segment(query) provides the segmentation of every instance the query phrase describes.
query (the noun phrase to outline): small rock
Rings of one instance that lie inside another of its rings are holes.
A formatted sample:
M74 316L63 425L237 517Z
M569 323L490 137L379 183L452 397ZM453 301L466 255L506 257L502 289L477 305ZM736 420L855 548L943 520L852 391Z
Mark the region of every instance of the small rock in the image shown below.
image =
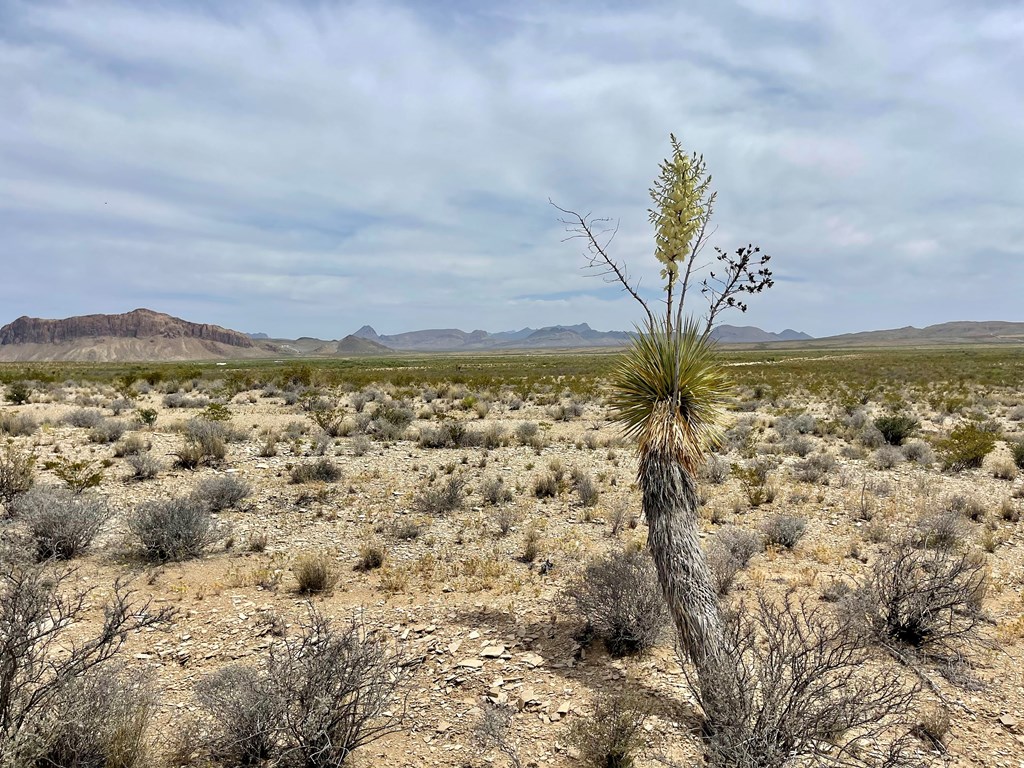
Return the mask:
M505 652L505 645L493 645L485 647L480 653L480 656L487 658L500 658Z

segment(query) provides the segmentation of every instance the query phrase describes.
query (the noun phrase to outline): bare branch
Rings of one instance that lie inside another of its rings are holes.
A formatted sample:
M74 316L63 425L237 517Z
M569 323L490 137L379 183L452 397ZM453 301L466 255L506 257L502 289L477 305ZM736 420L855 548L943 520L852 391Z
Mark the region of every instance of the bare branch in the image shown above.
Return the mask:
M587 268L596 269L601 276L612 275L608 282L618 282L643 308L647 315L650 327L655 327L655 318L648 305L639 294L637 288L630 283L625 265L614 261L608 253L607 247L617 233L619 225L596 233L593 224L608 221L608 219L595 219L589 214L582 215L574 211L560 207L549 199L549 203L567 217L559 220L565 227L569 235L566 240L582 238L586 243Z

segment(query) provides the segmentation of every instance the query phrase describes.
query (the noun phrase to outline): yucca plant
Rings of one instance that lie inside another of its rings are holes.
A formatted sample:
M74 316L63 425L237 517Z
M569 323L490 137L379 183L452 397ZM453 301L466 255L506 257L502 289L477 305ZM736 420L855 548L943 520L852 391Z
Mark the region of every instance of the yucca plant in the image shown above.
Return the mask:
M730 254L717 249L717 267L697 284L697 259L706 244L715 197L702 155L684 153L679 142L671 136L672 156L664 161L650 193L653 204L649 217L656 230L655 255L660 264L665 296L665 315L657 316L630 281L625 265L612 259L606 249L615 232L602 229L600 221L559 207L571 237L585 240L589 267L618 283L643 307L647 318L613 375L611 405L627 436L636 440L639 462L638 477L648 529L648 546L682 647L694 665L709 732L727 727L741 692L734 665L727 663L726 635L714 581L700 545L696 474L711 450L722 438L721 423L727 380L717 358L711 332L719 313L731 307L746 311L741 296L760 292L773 284L767 256L749 244ZM694 318L689 303L697 286L709 305L703 319Z

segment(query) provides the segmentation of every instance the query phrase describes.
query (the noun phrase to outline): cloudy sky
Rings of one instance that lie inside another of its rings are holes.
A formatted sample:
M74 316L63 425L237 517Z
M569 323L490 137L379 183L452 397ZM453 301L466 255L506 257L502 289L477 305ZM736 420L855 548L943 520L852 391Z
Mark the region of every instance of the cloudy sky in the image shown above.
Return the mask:
M659 283L646 211L648 188L674 131L688 148L704 152L719 194L715 243L728 250L751 241L772 255L778 285L724 322L803 330L815 335L967 319L1024 319L1024 6L990 0L891 2L728 0L711 3L410 1L390 2L60 2L0 0L0 324L22 314L51 317L148 307L194 320L280 336L342 337L367 322L383 333L432 327L497 330L585 322L601 330L629 328L641 315L620 292L585 273L579 245L568 241L548 200L620 221L614 252L653 295Z

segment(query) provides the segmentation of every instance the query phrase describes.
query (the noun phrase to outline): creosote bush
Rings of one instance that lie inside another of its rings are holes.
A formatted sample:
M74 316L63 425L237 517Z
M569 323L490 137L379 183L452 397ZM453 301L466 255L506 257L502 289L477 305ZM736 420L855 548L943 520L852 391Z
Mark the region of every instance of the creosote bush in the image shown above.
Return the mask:
M586 622L585 633L603 640L613 658L639 653L654 646L666 624L667 613L651 557L645 552L631 550L614 552L590 563L581 576L569 584L561 596L561 604L566 611Z
M216 538L208 508L197 499L186 497L146 502L139 505L128 519L128 527L137 538L149 558L160 561L178 561L199 556L205 547Z
M35 457L33 453L19 449L11 442L7 442L0 451L0 501L8 508L16 497L28 491L35 484Z
M919 428L920 424L916 418L908 414L892 414L876 418L874 424L888 444L892 446L900 446Z
M939 441L937 445L945 470L960 471L981 466L985 458L994 448L996 441L996 434L974 423L964 423L954 428L948 437Z

